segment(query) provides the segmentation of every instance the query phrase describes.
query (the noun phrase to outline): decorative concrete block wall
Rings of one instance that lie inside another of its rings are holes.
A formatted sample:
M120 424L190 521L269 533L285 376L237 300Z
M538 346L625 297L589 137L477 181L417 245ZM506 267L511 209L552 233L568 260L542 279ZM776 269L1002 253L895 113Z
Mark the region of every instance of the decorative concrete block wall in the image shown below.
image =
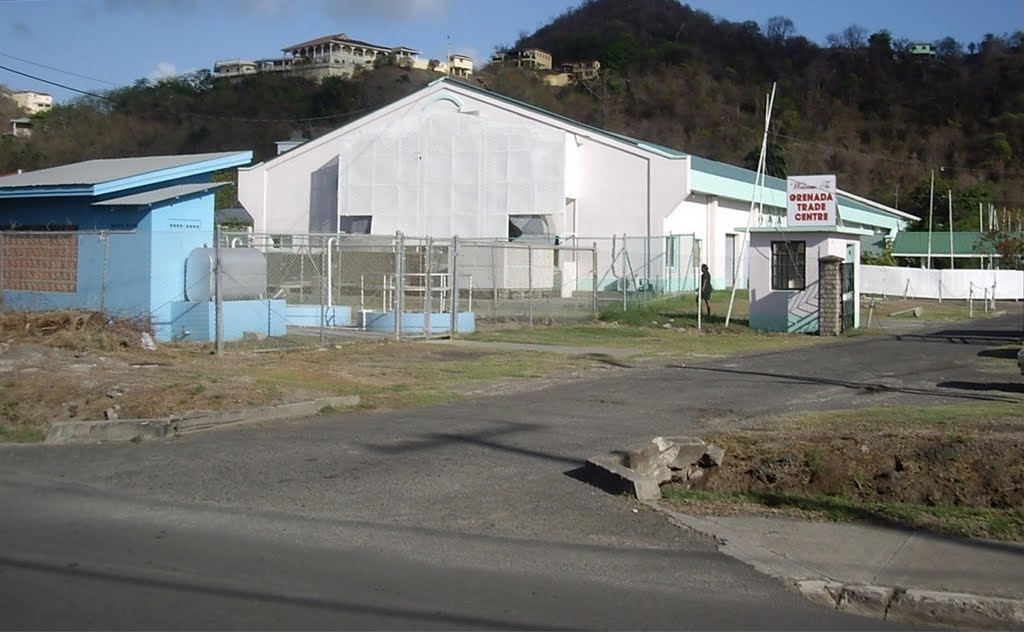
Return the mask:
M827 256L819 259L819 316L818 320L820 336L836 336L842 333L842 320L841 305L842 297L841 274L843 259L837 256Z

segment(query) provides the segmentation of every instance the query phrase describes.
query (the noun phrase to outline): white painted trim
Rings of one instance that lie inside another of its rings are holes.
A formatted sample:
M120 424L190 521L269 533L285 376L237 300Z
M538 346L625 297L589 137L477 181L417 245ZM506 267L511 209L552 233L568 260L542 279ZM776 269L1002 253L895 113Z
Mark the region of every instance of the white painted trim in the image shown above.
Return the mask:
M881 203L853 194L841 189L837 189L837 193L840 195L875 208L884 212L913 221L921 220L921 218L899 210Z

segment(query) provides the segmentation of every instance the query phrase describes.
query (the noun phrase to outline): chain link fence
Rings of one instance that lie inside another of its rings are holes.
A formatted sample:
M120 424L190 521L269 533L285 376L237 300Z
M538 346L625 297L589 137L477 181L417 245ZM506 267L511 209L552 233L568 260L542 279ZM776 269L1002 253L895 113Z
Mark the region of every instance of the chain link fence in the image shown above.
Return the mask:
M365 333L407 338L459 335L483 327L511 324L537 325L595 319L606 304L630 305L665 294L694 290L697 282L697 242L689 235L652 238L626 237L556 240L541 237L501 240L334 234L275 235L225 231L210 239L197 231L70 231L0 232L0 301L6 309L41 311L68 309L97 310L119 318L137 319L161 340L204 341L246 340L245 348L278 348L324 342L327 336Z
M133 320L165 339L173 339L174 304L185 301L187 292L184 265L167 266L160 257L168 250L180 251L210 245L211 240L189 230L151 232L101 230L97 231L48 230L44 231L0 231L0 307L7 310L31 311L78 310L99 311L116 318Z

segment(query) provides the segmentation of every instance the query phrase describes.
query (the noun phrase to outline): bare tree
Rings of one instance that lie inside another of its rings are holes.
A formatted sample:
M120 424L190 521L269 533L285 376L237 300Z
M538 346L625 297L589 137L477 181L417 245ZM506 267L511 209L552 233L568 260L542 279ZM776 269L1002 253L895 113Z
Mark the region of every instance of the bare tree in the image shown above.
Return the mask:
M867 45L867 29L859 25L854 24L847 27L839 34L832 33L826 36L826 41L831 48L845 48L851 50L855 50L863 48Z
M763 30L771 43L780 44L786 41L796 33L794 22L790 18L782 16L775 16L768 19Z
M946 37L936 43L935 50L938 57L945 59L951 59L963 57L963 45L952 37Z

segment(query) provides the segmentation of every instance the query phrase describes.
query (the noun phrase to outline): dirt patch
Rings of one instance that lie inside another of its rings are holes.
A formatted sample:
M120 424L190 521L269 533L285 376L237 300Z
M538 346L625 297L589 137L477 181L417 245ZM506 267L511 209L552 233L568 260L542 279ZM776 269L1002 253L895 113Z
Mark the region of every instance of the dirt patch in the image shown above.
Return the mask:
M962 430L930 429L883 432L862 430L756 431L711 435L707 440L726 449L725 463L711 475L699 480L690 500L677 484L666 489L670 497L680 492L680 501L705 513L794 510L800 514L839 515L839 519L876 519L909 516L906 526L936 527L941 531L1018 540L1024 540L1024 422L1017 419L988 421ZM961 518L973 512L985 520L966 525ZM883 511L848 511L860 507ZM954 521L943 525L944 513ZM720 502L726 498L748 502Z
M801 434L783 437L752 433L716 436L709 441L726 448L727 464L704 485L708 490L841 495L862 500L933 505L944 504L977 507L1006 508L1024 505L1024 438L1019 428L1014 432L972 434L925 432L906 434L859 433L842 436L826 434Z
M215 356L212 344L186 343L158 344L154 350L143 346L144 323L110 319L97 312L70 312L0 313L0 441L33 441L41 439L51 421L68 420L151 418L274 404L335 395L360 395L364 408L396 408L447 401L470 395L490 393L487 384L502 384L500 392L518 389L528 390L556 371L598 366L594 362L545 354L451 348L385 339L335 338L324 348L316 348L316 338L290 339L281 351L270 352L246 342L228 344L223 356Z

